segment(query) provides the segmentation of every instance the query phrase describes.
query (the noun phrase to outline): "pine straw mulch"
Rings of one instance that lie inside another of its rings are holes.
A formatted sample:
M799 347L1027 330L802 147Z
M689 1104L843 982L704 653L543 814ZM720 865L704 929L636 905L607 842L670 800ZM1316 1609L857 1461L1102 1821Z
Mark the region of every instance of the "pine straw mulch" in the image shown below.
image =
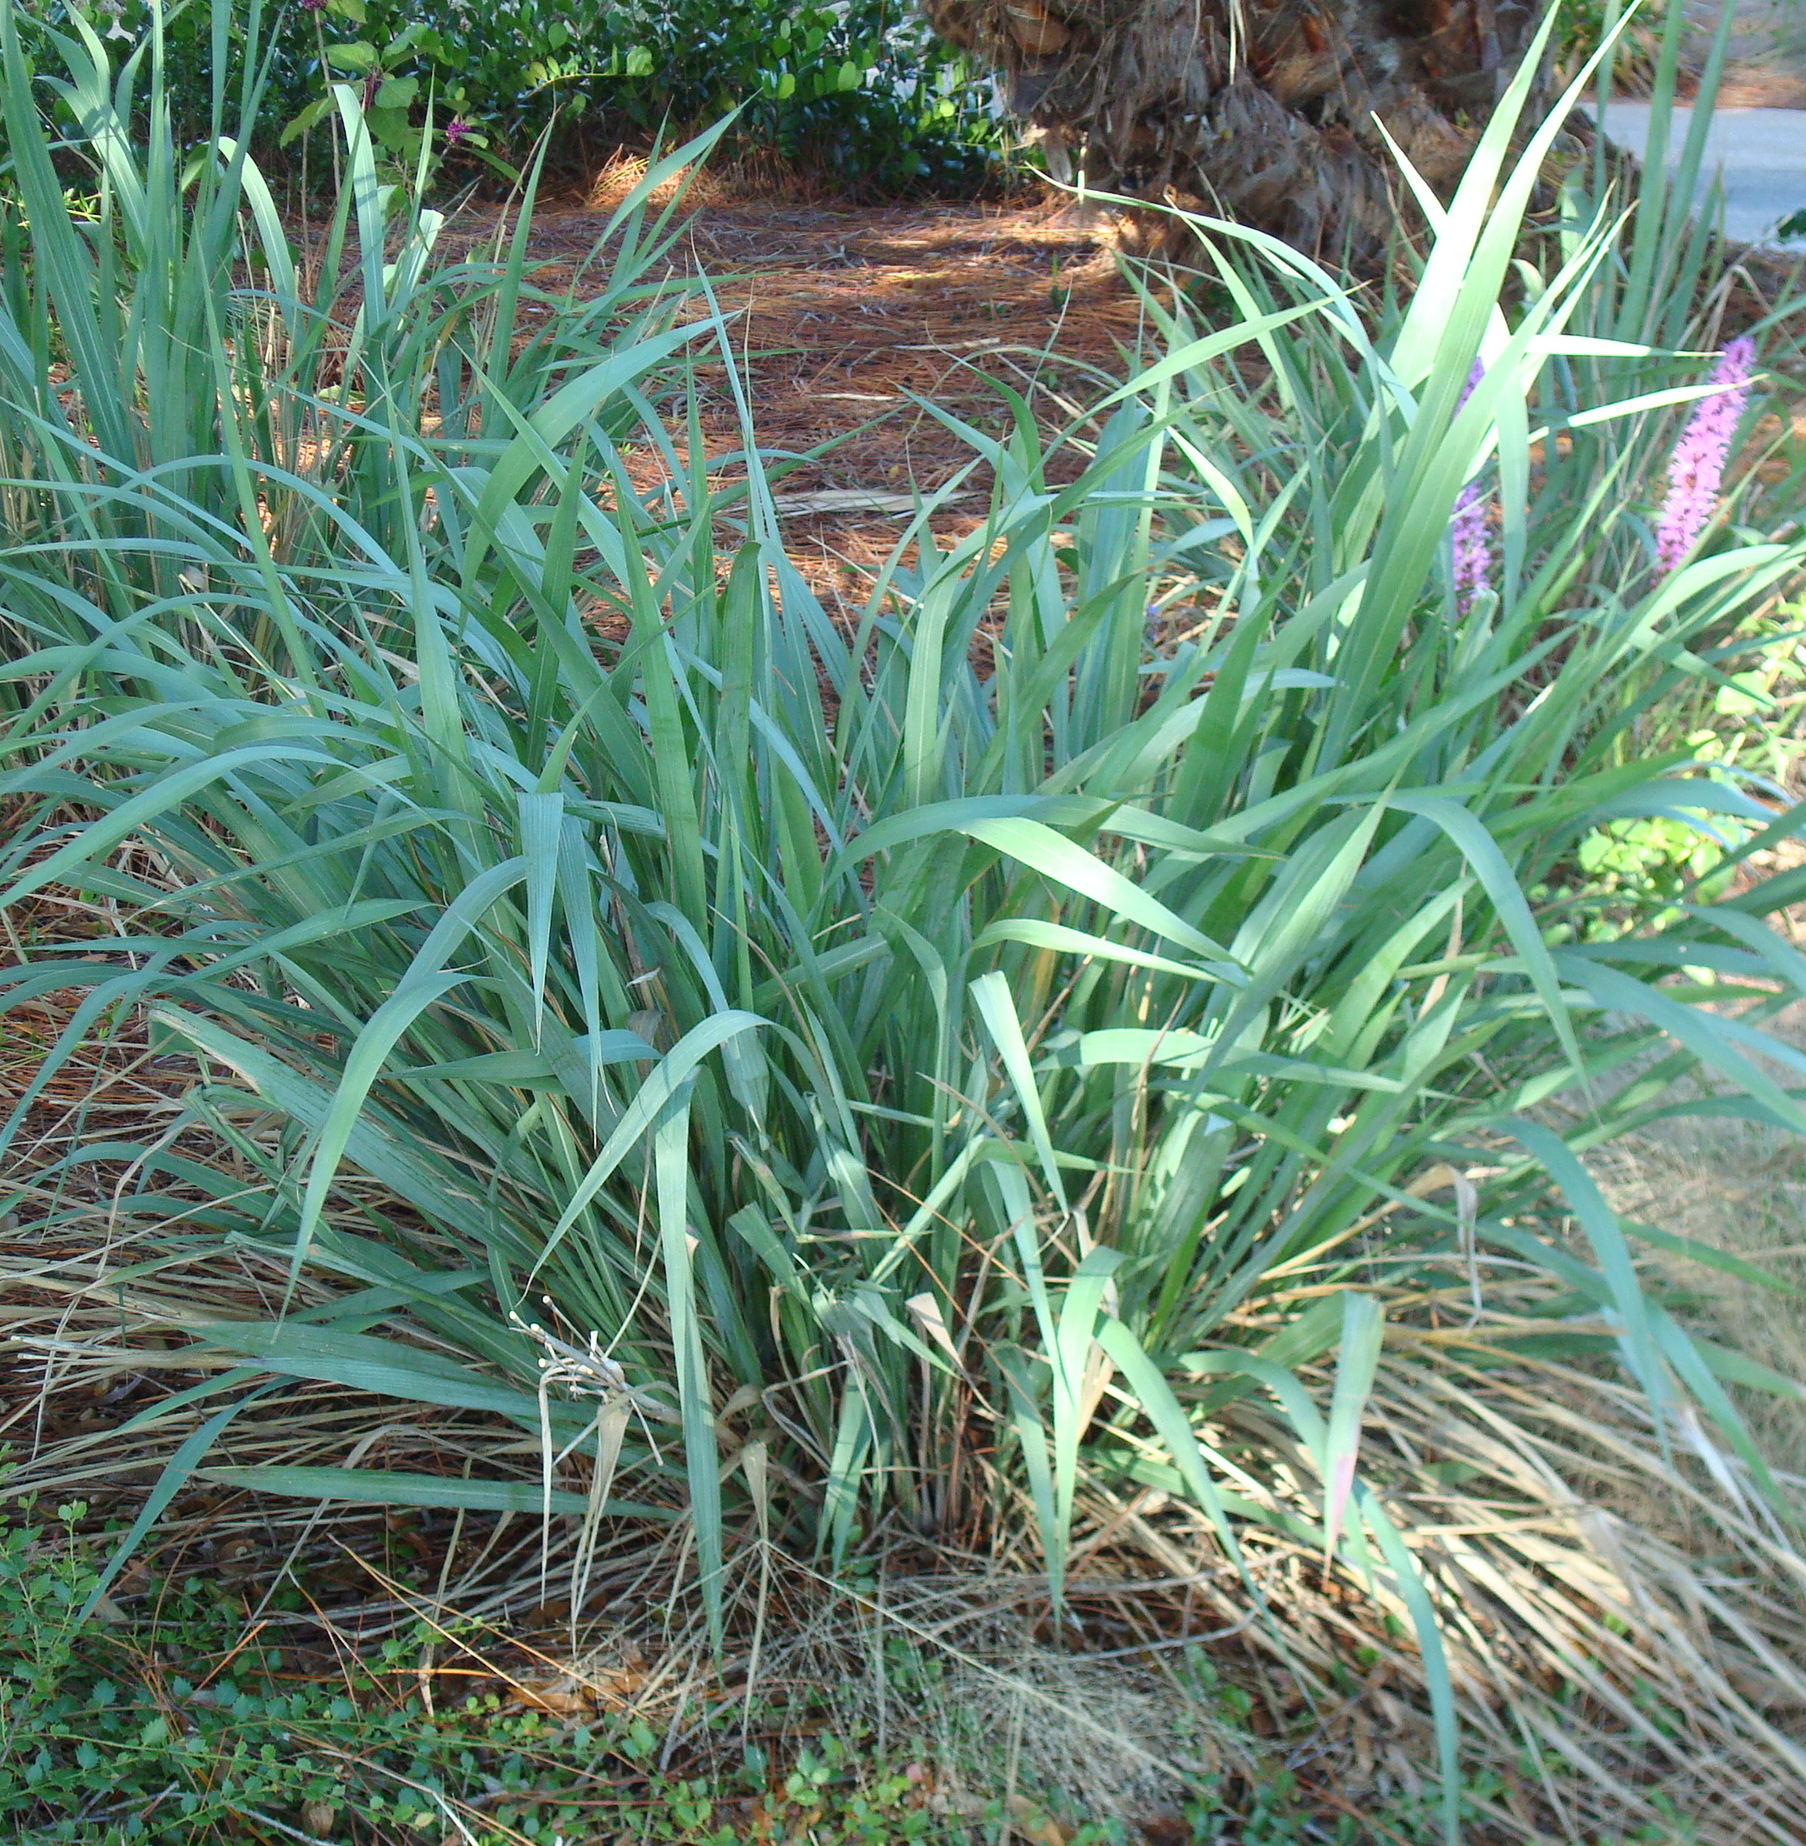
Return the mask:
M923 399L992 436L1006 431L1010 415L999 384L1030 397L1044 436L1051 436L1099 395L1098 379L1120 380L1142 333L1142 304L1118 272L1122 221L1054 199L854 207L813 199L806 187L762 195L708 173L691 176L679 204L684 220L668 273L675 282L706 275L728 326L761 449L789 458L832 444L820 458L777 466L788 549L831 615L862 603L864 576L892 555L916 491L928 497L973 462L973 450L926 409ZM528 248L537 287L553 294L577 285L614 208L645 172L645 161L623 155L605 169L587 200L554 201L536 209ZM743 446L741 420L722 365L704 364L704 446L711 456L729 455ZM982 524L991 476L981 467L932 525L943 544ZM495 208L471 208L446 227L445 249L492 247L501 216ZM1055 455L1051 477L1070 481L1084 465L1077 452ZM670 202L669 185L652 202Z

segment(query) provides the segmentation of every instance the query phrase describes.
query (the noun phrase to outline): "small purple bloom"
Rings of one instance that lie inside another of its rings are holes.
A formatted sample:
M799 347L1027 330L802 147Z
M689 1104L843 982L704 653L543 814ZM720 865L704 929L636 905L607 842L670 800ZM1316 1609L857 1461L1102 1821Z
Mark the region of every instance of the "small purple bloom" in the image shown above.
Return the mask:
M1479 593L1490 586L1493 565L1486 509L1482 501L1480 484L1476 481L1463 486L1453 511L1450 527L1452 550L1452 578L1457 612L1464 616L1470 612Z
M317 13L325 10L327 0L298 0L302 10L311 13Z
M1656 567L1665 574L1676 569L1697 543L1715 508L1732 439L1749 397L1755 352L1753 339L1742 337L1731 341L1720 355L1708 382L1714 394L1701 399L1676 445L1669 467L1656 541Z
M443 130L443 137L448 147L456 148L473 135L475 131L473 125L466 122L460 117L455 117L447 122Z
M1454 507L1450 524L1453 587L1457 612L1464 616L1469 613L1479 592L1490 586L1493 564L1485 503L1478 479L1463 485ZM1459 416L1484 374L1483 362L1476 359L1456 409Z

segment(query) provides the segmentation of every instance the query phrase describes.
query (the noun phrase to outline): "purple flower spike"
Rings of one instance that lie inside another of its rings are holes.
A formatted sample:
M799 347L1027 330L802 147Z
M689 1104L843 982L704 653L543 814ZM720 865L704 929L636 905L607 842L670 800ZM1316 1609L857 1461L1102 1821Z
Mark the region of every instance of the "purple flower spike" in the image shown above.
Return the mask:
M1730 342L1720 355L1709 380L1714 394L1700 400L1676 446L1669 468L1656 541L1656 567L1665 574L1676 569L1697 543L1715 508L1732 439L1749 397L1755 350L1752 339L1743 336Z
M1452 579L1457 613L1468 615L1479 592L1490 586L1493 565L1487 515L1479 480L1468 482L1461 490L1451 516ZM1464 408L1484 374L1483 362L1476 359L1458 404L1457 414Z
M300 0L301 9L306 12L315 13L325 10L327 0Z
M472 125L466 122L460 117L455 117L446 123L442 133L448 148L456 148L469 138L475 131Z
M1493 565L1486 509L1482 501L1480 485L1476 480L1463 487L1455 505L1451 519L1452 577L1457 612L1464 616L1471 611L1478 593L1490 586Z

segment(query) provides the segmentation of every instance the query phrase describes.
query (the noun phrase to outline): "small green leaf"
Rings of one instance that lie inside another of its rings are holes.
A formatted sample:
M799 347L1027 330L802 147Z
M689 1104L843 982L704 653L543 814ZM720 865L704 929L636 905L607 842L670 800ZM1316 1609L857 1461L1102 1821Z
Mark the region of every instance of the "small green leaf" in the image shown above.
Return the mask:
M318 98L304 108L283 128L279 137L279 145L285 147L317 125L330 111L333 106L331 96Z
M407 110L402 108L372 106L365 115L372 134L379 144L392 151L410 145L414 137L414 131Z

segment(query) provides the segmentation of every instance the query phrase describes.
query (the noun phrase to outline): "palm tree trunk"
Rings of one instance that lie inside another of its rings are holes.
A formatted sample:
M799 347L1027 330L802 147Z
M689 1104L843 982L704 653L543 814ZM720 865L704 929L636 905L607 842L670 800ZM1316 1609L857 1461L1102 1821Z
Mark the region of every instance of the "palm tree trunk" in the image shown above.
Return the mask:
M996 71L1005 106L1042 130L1054 169L1074 155L1089 187L1184 205L1270 230L1306 250L1356 258L1379 250L1408 211L1408 198L1375 117L1421 175L1439 190L1450 185L1535 31L1543 0L1046 0L923 0L934 31Z

